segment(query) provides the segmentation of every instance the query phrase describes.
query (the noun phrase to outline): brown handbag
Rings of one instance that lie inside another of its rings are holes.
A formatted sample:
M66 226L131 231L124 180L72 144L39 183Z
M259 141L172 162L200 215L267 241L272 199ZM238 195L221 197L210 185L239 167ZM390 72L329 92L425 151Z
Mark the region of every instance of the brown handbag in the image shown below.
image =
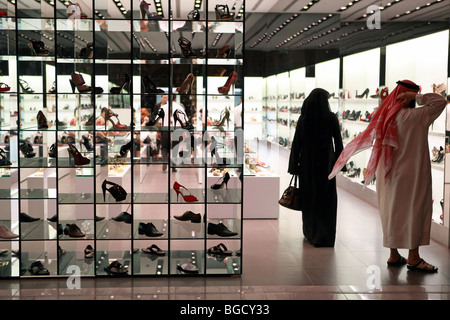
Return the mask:
M290 183L287 189L286 189L278 202L280 205L289 209L298 211L302 211L303 207L303 198L300 190L297 186L297 176L293 175L291 179ZM294 185L293 187L292 185L292 181L295 176Z

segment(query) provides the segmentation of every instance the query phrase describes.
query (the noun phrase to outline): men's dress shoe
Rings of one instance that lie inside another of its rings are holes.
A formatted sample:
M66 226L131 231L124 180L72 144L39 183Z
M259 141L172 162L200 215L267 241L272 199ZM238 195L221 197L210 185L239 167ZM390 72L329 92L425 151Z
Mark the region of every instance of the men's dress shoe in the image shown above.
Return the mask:
M66 224L66 226L64 230L64 234L67 235L69 235L71 237L84 237L85 235L79 228L76 224Z
M201 221L201 214L197 214L192 212L193 211L186 211L183 215L179 216L174 216L174 218L180 221L190 221L193 223L200 223Z
M25 213L21 212L19 215L19 218L20 222L32 222L40 220L40 218L36 218L32 217Z
M117 216L112 218L112 220L119 222L124 222L128 224L131 224L133 220L132 215L127 212L122 212Z
M19 237L17 234L15 234L8 229L5 225L0 225L0 238L7 239L13 239Z
M149 237L156 237L161 236L164 234L160 232L156 229L156 228L152 223L148 223L146 224L141 222L140 224L139 222L138 232L141 236L143 234Z
M224 237L228 237L237 235L237 233L235 232L230 231L223 223L216 224L212 223L208 223L208 234L213 235L215 234Z
M58 218L57 214L56 214L51 217L46 219L50 222L57 222Z

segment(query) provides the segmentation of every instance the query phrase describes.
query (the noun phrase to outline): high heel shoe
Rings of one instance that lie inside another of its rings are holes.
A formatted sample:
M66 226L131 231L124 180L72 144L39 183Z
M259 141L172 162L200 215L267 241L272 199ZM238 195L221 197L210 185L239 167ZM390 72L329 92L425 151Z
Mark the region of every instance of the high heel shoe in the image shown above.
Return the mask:
M89 138L84 135L83 135L81 140L80 143L81 144L83 144L85 148L89 151L93 151L94 149L93 145L91 143Z
M95 94L99 94L103 93L103 89L99 87L92 88L91 86L86 85L82 75L74 72L71 75L71 79L69 79L72 88L72 92L75 93L75 86L80 93L85 93L94 91Z
M102 184L102 188L104 201L106 201L106 191L108 191L114 198L117 202L125 200L127 196L127 192L124 189L124 188L117 184L113 182L108 181L105 179ZM107 188L107 184L113 185L111 186L113 187Z
M232 14L230 14L228 5L216 5L215 8L216 19L220 21L229 21L234 20L234 18Z
M12 164L6 157L6 153L1 147L0 149L0 166L5 166L12 165Z
M150 20L157 20L162 19L162 16L157 14L156 12L150 12L149 10L150 4L145 1L141 1L140 6L141 13L142 19L145 19L145 15L147 15L147 18Z
M34 39L30 39L30 43L28 44L32 55L37 56L49 55L49 50L45 49L45 45L42 41Z
M105 131L106 129L107 123L108 121L112 123L113 129L118 130L127 130L129 126L121 124L118 118L118 115L115 113L110 109L109 108L105 115ZM117 123L116 123L110 118L114 117L117 119Z
M26 140L20 140L20 144L19 148L22 153L25 157L26 158L33 158L36 154L34 151L34 150L30 143Z
M224 184L227 190L227 184L230 179L230 176L228 172L226 172L224 176L219 179L217 183L213 184L211 187L211 189L218 190L218 189L222 189L222 188ZM222 181L220 184L219 181L222 180Z
M222 157L218 154L217 149L219 146L222 147L225 145L222 143L217 142L213 135L211 138L210 148L211 162L213 165L213 161L214 157L216 161L216 165L224 165L228 163L232 163L226 158Z
M193 9L195 10L190 11L187 17L189 21L199 21L200 19L200 13L198 9Z
M57 148L55 143L53 143L49 149L48 152L48 156L51 158L56 158L57 156Z
M164 111L161 107L158 112L159 113L153 113L151 117L146 125L149 126L155 126L159 120L160 119L162 119L162 125L164 125L165 112Z
M23 79L19 79L19 85L24 93L32 93L36 92L34 90L30 88L29 84L24 80Z
M228 58L231 51L230 47L229 45L225 45L220 49L218 50L216 54L216 58Z
M38 125L38 129L48 129L48 123L46 118L42 111L39 111L36 117Z
M120 94L123 90L126 85L127 85L129 91L130 91L131 85L131 80L130 76L126 73L125 74L119 75L118 76L119 79L123 79L124 80L123 84L119 87L115 87L111 88L110 93L115 94Z
M226 120L227 124L227 129L229 126L230 116L230 112L228 108L227 107L221 112L220 116L220 120L218 121L214 121L213 124L216 127L220 130L223 131L223 127L225 123Z
M67 8L67 12L68 18L76 19L79 18L87 18L87 16L82 10L79 4L77 3L73 3L69 1Z
M87 43L86 47L81 49L80 52L80 58L91 59L93 58L94 52L94 47L93 42L89 42L91 43Z
M197 56L195 52L192 49L191 42L187 39L183 37L180 37L178 40L179 45L182 50L183 56L186 57Z
M194 75L191 73L190 72L180 87L179 87L175 90L180 94L187 94L192 87L192 86L194 79Z
M218 87L218 92L225 95L228 94L229 91L231 86L235 83L238 77L238 73L234 71L229 75L229 76L224 86L220 87Z
M86 165L90 163L90 160L82 155L81 154L72 144L68 143L68 147L69 161L70 166L72 163L72 157L74 160L75 165Z
M2 82L0 82L0 92L3 92L10 91L11 88L6 84Z
M150 76L145 76L142 78L142 82L144 87L144 92L147 93L164 93L164 90L160 89L158 89L156 85L149 77Z
M366 99L367 98L369 93L369 88L368 88L360 95L356 95L355 97L360 99L364 97L364 95Z
M173 115L174 121L174 129L176 129L176 123L179 122L182 128L185 129L190 130L194 129L194 127L188 119L186 114L181 111L182 110L176 109Z
M198 201L197 197L196 197L190 193L189 190L177 182L175 181L173 188L175 191L177 195L177 202L178 200L178 196L181 194L185 202L194 202ZM189 192L189 194L190 195L184 195L180 189L182 188Z
M139 146L139 144L138 144L132 139L126 144L121 146L119 153L122 158L126 157L129 151L131 151L133 148L133 146L136 146L136 150Z

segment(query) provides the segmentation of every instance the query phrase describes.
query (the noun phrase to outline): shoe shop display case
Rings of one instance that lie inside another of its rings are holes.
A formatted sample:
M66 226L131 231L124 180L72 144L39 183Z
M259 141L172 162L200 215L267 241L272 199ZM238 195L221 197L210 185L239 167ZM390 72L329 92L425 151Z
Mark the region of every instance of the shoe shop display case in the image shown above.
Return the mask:
M134 276L173 276L240 275L242 271L242 242L244 147L244 1L237 1L234 6L218 1L194 1L178 6L176 0L121 0L56 1L0 0L0 33L0 262L0 277L66 277L76 271L87 277Z

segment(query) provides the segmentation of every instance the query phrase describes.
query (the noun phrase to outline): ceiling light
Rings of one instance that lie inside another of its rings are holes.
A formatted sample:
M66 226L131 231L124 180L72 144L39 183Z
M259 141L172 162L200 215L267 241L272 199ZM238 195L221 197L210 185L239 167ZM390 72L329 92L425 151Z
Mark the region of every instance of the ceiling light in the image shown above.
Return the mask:
M312 6L320 1L321 0L313 0L311 1L301 9L301 11L305 11L309 10Z

